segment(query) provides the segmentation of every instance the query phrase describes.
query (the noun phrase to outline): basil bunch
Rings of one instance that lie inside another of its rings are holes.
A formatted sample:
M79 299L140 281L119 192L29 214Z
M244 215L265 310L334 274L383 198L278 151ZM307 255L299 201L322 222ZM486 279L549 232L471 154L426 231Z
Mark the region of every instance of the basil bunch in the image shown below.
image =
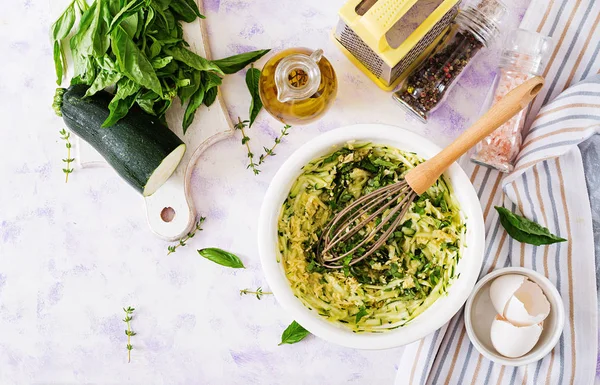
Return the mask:
M187 104L182 124L184 133L193 121L195 112L202 104L209 106L216 100L218 87L224 75L235 73L266 54L270 50L259 50L213 61L208 60L190 51L184 38L180 21L192 22L198 18L204 18L194 0L94 0L90 5L84 0L74 0L52 26L51 31L54 47L54 59L58 85L62 82L66 63L62 41L72 32L78 14L79 23L69 41L73 61L74 75L70 84L85 84L89 86L88 96L108 87L115 87L114 97L109 106L110 114L102 126L108 127L114 124L126 115L133 104L137 104L142 110L163 120L166 112L175 97L179 97L182 105Z

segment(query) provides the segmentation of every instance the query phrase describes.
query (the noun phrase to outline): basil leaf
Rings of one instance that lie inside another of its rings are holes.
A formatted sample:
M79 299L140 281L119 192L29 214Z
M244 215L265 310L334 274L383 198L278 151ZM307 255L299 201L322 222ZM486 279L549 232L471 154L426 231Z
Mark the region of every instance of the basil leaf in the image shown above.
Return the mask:
M75 2L72 2L55 22L51 27L52 35L53 40L60 40L65 38L70 32L75 22L76 15L75 14Z
M156 71L157 76L161 77L162 78L169 78L178 71L179 68L178 63L172 60L164 67Z
M120 24L120 25L127 33L132 39L134 38L137 32L138 28L138 16L137 12L136 12L123 20Z
M104 0L98 0L94 3L95 6L91 22L89 26L83 35L81 44L86 49L80 51L81 53L89 55L102 56L107 52L110 44L110 40L107 31L110 18L110 12L108 8L108 3Z
M159 58L155 58L151 63L153 68L158 69L164 68L167 65L173 60L173 57L169 56L165 56L167 57Z
M119 11L124 4L125 6L125 0L107 0L110 13L113 15L115 15L119 13ZM84 0L86 1L88 0Z
M121 24L121 22L130 16L135 15L139 9L146 5L146 0L132 0L119 11L112 20L108 29L107 33L111 33L114 29ZM137 29L135 27L134 31Z
M255 68L250 68L246 74L246 84L251 95L251 101L249 115L250 115L249 122L249 127L251 127L255 119L262 108L262 102L260 98L259 91L259 82L261 71Z
M310 333L294 320L285 330L282 335L279 345L286 344L293 344L298 342L304 339Z
M140 29L137 33L136 31L136 37L142 36L143 39L145 39L147 30L150 25L154 20L155 14L154 10L152 7L148 7L146 11L145 17L145 21L139 23Z
M136 30L134 36L135 39L139 39L142 32L145 32L145 13L144 9L139 9L136 15ZM143 41L145 44L145 37L143 37Z
M73 59L74 77L84 78L84 77L93 79L94 74L88 75L85 73L91 68L93 72L93 63L91 63L92 59L90 56L91 52L91 43L89 39L86 39L86 33L90 26L93 18L96 3L93 3L82 15L79 24L77 33L70 39L70 46ZM72 80L70 84L75 84Z
M163 19L165 22L165 29L167 30L162 32L166 32L169 36L173 37L177 37L177 33L174 33L178 24L173 14L170 10L167 9L162 11L162 15Z
M89 7L86 0L76 0L77 5L81 11L82 13L88 10Z
M182 121L183 131L184 135L194 119L196 110L200 107L204 99L205 93L205 86L201 83L199 87L196 92L192 95L184 113L183 123Z
M503 207L495 206L495 207L499 214L501 224L512 238L520 242L538 246L543 245L566 241L566 239L557 236L550 233L548 229L524 217L515 214Z
M256 61L271 50L267 49L265 50L260 50L248 52L213 61L213 63L221 69L223 74L232 74L237 72L244 68L248 65Z
M129 110L132 106L135 101L137 94L136 94L121 98L116 96L111 101L109 104L110 113L106 120L103 122L102 127L109 127L115 124L121 119L126 116Z
M140 89L139 85L127 78L122 78L117 84L117 91L114 97L108 105L110 113L106 120L103 122L102 127L109 127L113 125L126 115L135 101Z
M197 70L204 71L213 71L222 74L224 74L218 66L206 59L196 54L185 48L178 46L175 47L167 48L163 50L167 55L173 56L174 59L183 63Z
M153 0L154 3L162 10L166 10L169 6L172 1L173 0Z
M157 30L157 32L164 32L160 30L162 29L168 29L168 23L164 10L167 8L163 8L156 0L151 0L151 7L155 13L159 16L155 20L155 26Z
M212 105L216 99L218 92L218 88L216 88L222 84L222 79L217 75L213 73L209 72L205 72L205 74L208 79L206 87L206 90L203 103L208 107Z
M124 30L120 26L112 32L112 49L119 67L123 74L140 85L145 87L162 96L162 87L151 64Z
M359 311L356 315L356 318L355 323L357 323L358 324L361 319L365 316L369 314L368 313L366 310L365 306L361 306L359 309Z
M174 13L179 16L179 19L189 23L194 21L197 17L202 19L206 18L200 12L197 5L195 0L173 0L169 6Z
M71 85L78 84L82 84L91 85L94 80L96 76L96 69L94 65L94 61L92 56L88 56L80 59L82 60L79 63L74 61L74 67L78 68L75 73L80 73L71 79Z
M103 70L99 72L94 81L90 87L86 92L85 97L93 95L97 92L102 90L117 83L122 77L120 73Z
M175 84L176 88L181 88L189 86L191 84L191 80L187 78L185 78L177 80Z
M138 95L136 99L136 102L142 110L152 115L156 115L154 109L154 104L160 100L160 96L158 96L155 92L151 91L146 92Z
M172 99L166 99L166 100L161 98L161 100L157 101L156 105L154 107L155 114L160 120L163 124L167 125L165 114L167 110L171 105L172 103Z
M188 79L189 78L191 81L189 85L178 89L178 95L180 99L182 104L187 100L197 91L200 86L202 79L202 71L192 70L190 72L180 70L180 78L182 71Z
M61 40L65 38L71 31L75 22L75 2L73 1L65 10L52 26L51 29L54 42L53 49L53 55L57 80L56 81L59 86L62 82L66 61L63 54Z
M53 56L55 65L56 78L56 82L58 86L62 83L63 75L64 64L62 52L59 39L54 42Z
M149 59L152 59L159 55L162 49L162 47L161 43L156 40L154 40L150 47L149 51L150 51Z
M94 16L97 4L95 1L82 15L79 23L78 30L73 36L70 41L72 51L76 51L83 55L83 54L87 53L92 51L88 48L91 44L90 40L85 38L86 34L92 23Z
M208 89L205 93L204 102L205 106L209 107L213 104L216 99L218 91L217 87L215 87Z
M206 87L206 89L210 89L214 87L220 86L222 83L222 78L215 74L210 72L206 72L203 76L205 76L207 80Z
M122 75L118 72L115 64L113 60L108 56L104 56L104 57L97 59L96 62L97 67L101 68L91 85L86 92L85 97L91 96L97 92L115 84L121 79Z
M223 266L234 268L245 268L242 262L237 256L233 254L217 248L206 248L204 249L198 250L198 253L205 258Z

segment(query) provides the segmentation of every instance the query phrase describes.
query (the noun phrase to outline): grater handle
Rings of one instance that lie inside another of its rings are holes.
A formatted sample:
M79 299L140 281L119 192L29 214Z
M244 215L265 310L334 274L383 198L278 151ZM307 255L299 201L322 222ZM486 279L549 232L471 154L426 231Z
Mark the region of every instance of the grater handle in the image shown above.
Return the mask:
M386 38L386 34L394 25L418 0L379 0L361 17L358 19L358 23L362 24L365 30L369 32L379 51L384 51L392 48L389 45Z

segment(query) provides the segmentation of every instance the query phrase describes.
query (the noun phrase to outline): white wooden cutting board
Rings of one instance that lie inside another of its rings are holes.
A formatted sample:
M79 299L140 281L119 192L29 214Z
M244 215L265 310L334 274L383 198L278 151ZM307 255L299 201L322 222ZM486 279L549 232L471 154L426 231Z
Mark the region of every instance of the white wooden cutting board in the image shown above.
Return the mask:
M150 227L155 234L167 240L176 240L188 233L195 224L197 216L191 194L190 178L193 170L199 158L205 150L215 143L233 135L234 130L231 122L220 89L217 98L211 107L201 106L196 113L194 120L184 136L181 125L184 111L177 98L166 114L168 125L186 144L187 150L179 166L170 179L152 196L144 198L148 222ZM211 55L206 30L206 20L197 20L192 23L182 23L186 41L190 44L190 49L203 57L210 59ZM74 144L76 155L76 161L81 169L97 167L109 167L100 154L84 141L77 138ZM54 20L59 16L71 0L64 0L54 1L49 1ZM202 0L196 0L202 14L204 14ZM67 85L73 73L69 71L64 83Z

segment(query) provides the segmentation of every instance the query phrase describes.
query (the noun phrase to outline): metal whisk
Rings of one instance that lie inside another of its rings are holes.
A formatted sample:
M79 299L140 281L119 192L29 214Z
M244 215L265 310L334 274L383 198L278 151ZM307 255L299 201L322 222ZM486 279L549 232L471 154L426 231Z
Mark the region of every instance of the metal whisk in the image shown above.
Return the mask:
M335 215L323 230L317 255L318 261L324 267L336 269L354 265L368 257L383 246L397 228L414 200L432 186L446 169L468 150L527 106L544 85L544 79L538 76L529 80L512 90L451 144L435 156L406 173L403 180L376 190L358 199ZM361 242L342 254L336 254L336 246L348 240L364 229L381 215L381 221L371 230L367 232ZM347 256L351 256L348 262Z

